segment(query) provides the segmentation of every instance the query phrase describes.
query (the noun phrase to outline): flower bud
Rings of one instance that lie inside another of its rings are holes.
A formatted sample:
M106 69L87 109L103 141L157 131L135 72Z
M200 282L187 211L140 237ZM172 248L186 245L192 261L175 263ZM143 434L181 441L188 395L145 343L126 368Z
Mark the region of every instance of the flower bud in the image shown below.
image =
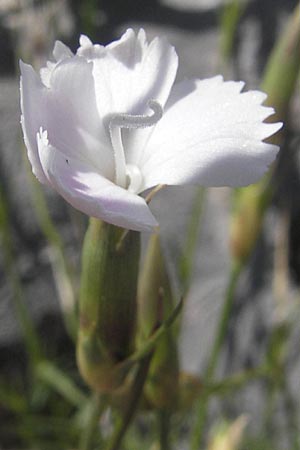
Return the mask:
M98 391L108 391L117 387L122 383L127 372L126 365L121 365L133 351L136 326L136 301L137 279L140 250L140 233L129 231L123 240L124 230L98 220L91 218L84 242L82 256L82 268L80 298L80 324L77 351L78 366L84 380L94 389Z
M155 329L169 316L173 309L171 288L169 279L164 262L158 235L152 235L149 244L143 268L140 274L138 286L139 318L138 317L139 333L139 337L142 342L145 342ZM156 345L150 366L149 373L144 392L147 400L151 405L161 409L169 409L174 407L177 402L178 386L178 358L174 326L165 332Z
M300 66L300 4L298 4L295 9L290 19L287 24L285 32L280 37L268 61L265 71L261 87L268 95L266 104L273 106L275 110L275 116L271 117L272 122L279 120L285 120L288 111L289 103L294 91L299 74ZM273 143L279 138L280 134L277 134L272 140Z
M181 412L191 410L195 403L198 399L201 392L203 388L203 385L199 376L195 374L191 373L184 372L180 372L179 379L179 408Z
M239 264L242 264L247 261L252 251L260 233L264 212L265 206L267 203L266 191L262 190L262 184L261 183L245 188L239 189L234 192L233 209L231 216L230 231L230 249L233 260Z

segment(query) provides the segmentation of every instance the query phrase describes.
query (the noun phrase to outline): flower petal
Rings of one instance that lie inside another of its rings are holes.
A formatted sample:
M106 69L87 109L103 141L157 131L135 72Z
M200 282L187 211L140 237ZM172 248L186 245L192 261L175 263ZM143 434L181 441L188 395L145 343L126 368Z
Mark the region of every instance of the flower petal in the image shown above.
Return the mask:
M104 124L100 119L98 114L95 96L94 80L92 74L92 65L88 63L82 58L76 57L70 59L66 59L55 68L51 78L51 89L53 93L50 115L47 130L51 141L56 148L60 150L64 148L63 152L70 156L86 160L93 164L105 177L113 179L114 175L114 162L112 149L108 131L105 130Z
M126 190L121 188L98 174L92 166L72 158L66 158L61 152L57 150L49 143L46 131L41 130L37 135L37 140L40 158L46 175L53 188L73 206L87 215L98 218L115 225L129 229L140 231L153 231L158 225L148 206L143 198L130 193Z
M116 113L143 114L148 110L148 100L155 100L163 106L167 100L177 72L178 60L175 50L165 39L156 38L148 45L144 30L140 30L137 35L130 28L119 40L106 46L99 56L92 59L94 67L93 72L95 80L96 92L98 109L101 117L105 118L107 114Z
M50 87L50 82L53 70L54 70L58 62L60 62L64 59L74 56L71 50L65 44L60 41L56 40L53 51L53 55L56 62L47 61L47 62L46 66L41 68L40 71L40 75L42 82L46 87Z
M92 41L85 35L81 35L79 40L80 46L77 51L77 55L85 57L88 61L92 60L97 57L102 56L105 51L105 47L99 44L97 44L93 45Z
M25 144L26 145L28 157L31 164L33 173L41 183L48 184L48 180L44 173L40 160L36 140L36 134L40 126L40 121L43 116L43 104L44 88L39 78L30 65L25 64L20 60L21 78L20 83L21 105L22 116L21 117L21 122Z
M163 108L168 98L176 75L178 64L178 58L174 48L163 38L157 38L148 44L143 28L136 34L132 29L128 29L120 39L106 46L93 45L86 36L81 37L81 46L77 52L93 62L93 69L98 109L100 115L105 122L112 113L124 113L138 115L151 114L148 104L149 100L156 100ZM134 164L153 130L151 127L146 129L130 131L123 130L122 134L127 163Z
M53 51L53 55L56 61L59 62L67 58L72 57L74 56L72 52L68 46L67 46L62 42L58 40L55 43Z
M178 99L178 89L183 90L182 84L177 85L170 98L171 107L166 109L164 116L157 125L143 153L140 166L144 179L144 190L160 183L173 185L184 184L201 184L207 186L243 186L257 181L275 158L279 147L261 141L273 134L281 128L282 124L267 124L261 122L273 113L273 109L261 106L266 96L262 92L254 91L240 93L244 83L232 82L224 82L221 76L210 79L196 82L196 89L180 100L173 102L172 97Z
M93 164L97 170L110 180L114 178L114 162L110 139L98 114L95 97L94 82L92 74L92 65L83 58L77 57L63 59L52 71L49 90L42 84L31 67L21 63L22 80L21 84L24 95L22 111L26 120L24 134L29 134L31 146L36 146L36 134L40 128L47 129L49 137L56 148L67 156L79 159Z

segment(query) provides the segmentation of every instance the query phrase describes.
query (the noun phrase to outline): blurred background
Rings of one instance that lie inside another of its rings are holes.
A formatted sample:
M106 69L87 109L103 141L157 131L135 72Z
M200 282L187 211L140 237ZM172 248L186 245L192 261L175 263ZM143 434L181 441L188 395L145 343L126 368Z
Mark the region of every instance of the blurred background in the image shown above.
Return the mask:
M72 332L63 312L71 310L76 300L76 288L80 271L80 252L87 219L69 206L53 192L38 185L33 178L25 156L20 127L19 86L19 58L39 69L50 59L55 40L60 39L75 52L80 34L86 34L95 42L106 44L119 37L129 27L145 29L149 39L162 34L174 45L179 56L178 80L191 77L206 78L221 72L226 79L245 80L247 89L259 89L270 53L298 2L294 0L107 0L68 1L0 0L0 210L2 241L0 256L0 448L38 446L42 448L71 448L73 435L61 438L63 419L73 414L74 406L53 393L46 380L39 383L30 375L28 349L35 344L30 337L32 323L38 332L40 350L61 367L84 389L76 370ZM300 176L299 169L300 93L298 80L286 119L282 153L274 179L272 202L266 214L259 240L236 289L235 302L221 359L217 372L222 376L257 367L263 360L267 349L274 344L276 349L284 347L284 378L276 381L285 385L281 390L265 380L253 380L212 405L209 414L210 427L246 416L248 424L244 440L236 448L249 449L300 449L299 426L300 358L299 293L300 271ZM224 296L230 267L229 230L232 196L229 189L209 189L201 196L202 210L194 260L180 340L180 357L183 370L201 376L209 354ZM151 207L160 223L164 249L175 290L181 290L178 264L199 191L193 188L168 188L156 195ZM57 419L47 427L43 421L50 414Z

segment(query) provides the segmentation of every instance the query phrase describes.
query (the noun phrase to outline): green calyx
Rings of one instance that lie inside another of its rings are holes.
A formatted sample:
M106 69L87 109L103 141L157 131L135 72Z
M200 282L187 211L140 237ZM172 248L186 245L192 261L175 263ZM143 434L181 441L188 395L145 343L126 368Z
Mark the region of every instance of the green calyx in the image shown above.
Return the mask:
M136 328L137 301L137 281L140 251L140 234L132 231L127 232L115 226L91 218L84 242L82 256L82 268L79 311L80 321L77 348L77 360L79 369L84 380L96 391L105 392L113 390L121 385L127 373L127 365L123 363L129 355L133 352ZM126 232L126 238L122 238Z

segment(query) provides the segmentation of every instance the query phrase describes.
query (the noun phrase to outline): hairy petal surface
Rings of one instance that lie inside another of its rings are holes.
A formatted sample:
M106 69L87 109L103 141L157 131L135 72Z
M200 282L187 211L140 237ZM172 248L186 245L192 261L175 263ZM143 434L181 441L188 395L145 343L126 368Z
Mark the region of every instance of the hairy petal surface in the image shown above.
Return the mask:
M170 107L166 106L166 110L162 120L158 122L144 151L140 161L140 165L144 178L144 189L160 184L178 185L183 184L201 184L207 186L243 186L257 181L264 173L278 152L278 147L261 141L279 130L283 124L267 124L261 122L273 113L273 109L261 106L266 96L262 92L254 91L240 93L244 83L238 82L224 82L221 76L201 81L195 81L195 89L182 98L178 100L178 90L184 92L184 82L176 86L170 97Z
M158 224L145 201L142 197L132 194L126 190L119 187L96 172L93 166L71 157L67 158L49 143L46 131L41 130L37 135L37 142L40 160L45 174L50 185L67 201L73 206L89 216L98 218L115 225L139 231L153 231Z

